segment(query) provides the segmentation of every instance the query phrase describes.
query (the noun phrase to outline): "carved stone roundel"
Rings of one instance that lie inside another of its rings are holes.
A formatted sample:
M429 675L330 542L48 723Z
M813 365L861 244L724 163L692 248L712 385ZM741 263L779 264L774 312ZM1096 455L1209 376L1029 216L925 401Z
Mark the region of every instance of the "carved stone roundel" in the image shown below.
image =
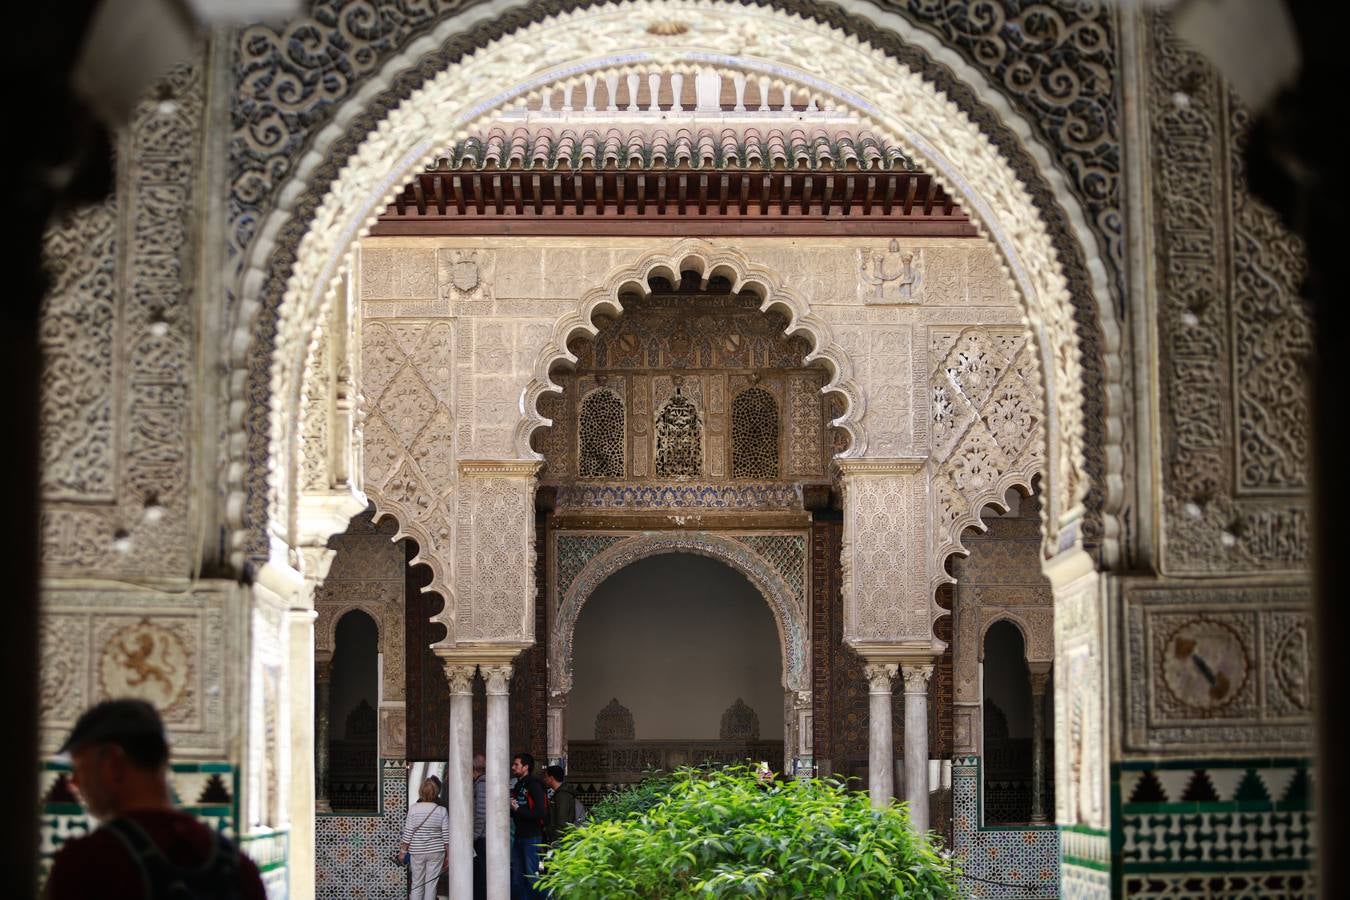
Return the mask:
M104 695L108 697L135 697L147 700L162 710L170 710L181 697L188 682L190 663L186 650L180 638L172 630L145 620L114 632L106 643L100 655L98 671Z
M1169 635L1161 659L1164 682L1174 697L1182 703L1199 711L1208 712L1224 708L1238 696L1249 675L1250 654L1238 632L1225 624L1211 619L1198 618L1182 625Z

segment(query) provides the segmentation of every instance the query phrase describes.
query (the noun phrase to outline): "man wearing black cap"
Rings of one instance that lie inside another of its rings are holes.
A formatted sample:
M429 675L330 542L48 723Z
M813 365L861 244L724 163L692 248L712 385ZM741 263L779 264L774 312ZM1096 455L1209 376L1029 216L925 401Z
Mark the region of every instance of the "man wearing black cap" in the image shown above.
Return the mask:
M147 900L171 897L198 900L266 900L257 867L224 838L188 814L174 810L167 778L169 751L161 718L148 702L127 699L102 702L82 714L60 752L71 755L73 783L89 813L102 824L89 836L66 842L56 856L44 892L49 900L96 896L109 900Z

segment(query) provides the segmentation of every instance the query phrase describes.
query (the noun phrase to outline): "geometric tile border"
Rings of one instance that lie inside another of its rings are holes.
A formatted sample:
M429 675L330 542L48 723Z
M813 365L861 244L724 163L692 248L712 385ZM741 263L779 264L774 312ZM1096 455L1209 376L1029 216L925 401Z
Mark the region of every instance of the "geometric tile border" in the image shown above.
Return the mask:
M982 825L982 793L981 760L980 756L965 756L954 759L952 773L953 811L953 850L960 857L963 870L960 886L966 896L984 898L1018 898L1022 900L1048 900L1059 897L1060 833L1055 826L1009 826L987 827Z
M170 763L169 782L175 807L196 817L205 824L233 840L238 833L238 770L228 762ZM54 857L65 841L85 836L94 830L97 824L69 790L68 783L71 767L69 763L50 760L44 762L39 773L39 795L43 800L40 822L39 879L44 882ZM256 857L249 846L249 854L261 868L266 864L269 872L279 871L284 886L286 865L286 838L284 832L262 835L273 841L260 843L257 848L267 859ZM279 849L275 838L278 833L280 837Z
M1119 865L1120 895L1141 897L1212 896L1248 896L1311 897L1314 854L1313 771L1307 758L1265 758L1234 760L1127 761L1113 765L1114 857Z
M398 846L407 811L407 765L402 759L385 759L381 761L380 813L372 815L320 815L316 817L316 896L320 898L358 898L362 900L398 900L408 895L407 871L393 863L392 856Z

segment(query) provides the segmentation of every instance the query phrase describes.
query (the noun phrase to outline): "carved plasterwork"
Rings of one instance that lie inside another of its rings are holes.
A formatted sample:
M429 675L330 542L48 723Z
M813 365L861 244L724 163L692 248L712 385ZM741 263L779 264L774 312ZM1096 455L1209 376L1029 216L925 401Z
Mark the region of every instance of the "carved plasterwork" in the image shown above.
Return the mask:
M1125 744L1130 750L1203 753L1220 747L1293 752L1311 742L1312 680L1310 591L1305 587L1168 586L1141 584L1128 586L1125 592L1126 649L1123 678L1127 688Z
M414 562L428 564L434 573L430 587L449 599L455 594L447 576L453 571L454 521L458 476L455 460L455 419L453 413L454 334L448 321L364 322L360 337L361 354L362 480L364 489L380 516L391 516L397 521L401 536L410 535L417 541L419 553Z
M1083 474L1082 429L1077 328L1058 261L1075 253L1057 249L1024 185L1041 185L1036 176L1019 177L974 123L911 71L877 57L858 57L858 65L849 67L849 89L837 91L840 104L854 104L883 133L904 133L907 145L944 180L957 186L962 202L993 235L1020 294L1027 300L1031 325L1046 338L1041 362L1053 376L1047 385L1066 385L1062 395L1047 391L1058 413L1049 451L1054 473L1050 521L1074 516L1087 486ZM628 52L657 37L634 33L630 8L620 13L599 8L542 26L523 28L509 39L492 44L430 82L369 137L334 182L322 176L331 209L371 212L389 199L367 191L375 168L385 177L389 159L405 160L407 174L474 124L462 110L484 111L472 86L519 83L526 94L535 88L521 80L520 59L574 60L577 77L589 67L615 67L605 48ZM706 43L714 53L745 53L738 66L754 57L828 83L841 69L837 61L857 53L844 37L812 22L741 7L719 8L716 17L693 5L680 11L692 26L684 42ZM284 447L290 420L285 411L298 395L293 327L312 318L324 303L328 274L340 268L343 240L336 240L354 213L336 215L316 208L313 220L326 224L309 230L295 249L295 269L284 311L276 305L281 298L260 266L275 246L270 237L256 244L244 277L264 276L266 304L278 312L277 379L262 378L278 386L272 419L257 432ZM271 61L267 34L259 32L253 50ZM278 223L294 212L294 200L289 195L274 214ZM429 108L439 110L431 130L417 111ZM252 498L242 506L250 515L267 514ZM290 269L289 249L273 259L283 269ZM960 162L960 172L937 148L947 148ZM246 324L254 308L245 303L237 320ZM294 179L303 183L314 171L305 167ZM577 59L578 47L593 58L590 64ZM391 195L400 176L385 182ZM932 126L933 137L913 130ZM889 111L906 110L903 122ZM258 127L245 117L240 127Z
M447 645L456 642L506 643L527 646L534 642L535 554L534 494L539 463L532 460L511 460L498 462L461 462L456 508L458 519L455 551L456 603L449 603L433 621L440 621L448 628Z
M928 515L928 477L922 459L903 460L841 460L838 465L843 476L845 522L843 542L843 632L845 641L856 647L863 642L930 644L937 608L929 587L931 562Z
M929 377L931 392L932 454L936 464L934 479L937 570L935 584L951 580L940 565L950 554L965 552L961 533L970 526L984 528L979 515L990 502L1000 507L1008 490L1016 485L1030 492L1033 478L1042 472L1045 464L1044 404L1032 342L1023 331L977 327L954 330L934 328L930 332L930 356L935 365Z
M516 427L515 447L537 458L529 443L535 429L551 424L539 413L538 402L546 393L562 391L549 375L559 364L577 361L568 344L576 335L597 335L596 315L621 316L623 308L619 296L629 294L651 297L653 277L678 285L683 271L698 272L704 280L717 276L730 280L730 294L750 291L762 298L761 309L782 315L786 335L805 337L810 347L804 362L823 366L830 375L824 391L838 392L847 398L845 414L832 424L850 433L850 453L862 454L867 441L858 423L866 411L862 392L853 379L853 367L845 351L837 344L829 327L815 316L804 299L785 285L777 273L745 253L694 239L678 243L671 252L645 254L635 261L608 272L600 286L586 292L575 309L553 323L550 341L538 352L532 368L534 375L522 393L526 416ZM656 393L647 414L653 416L653 436L669 398ZM635 404L629 420L634 422L640 414ZM699 385L691 380L685 390L693 391ZM633 403L638 404L638 391L633 391Z
M1311 321L1298 292L1305 270L1302 243L1280 224L1275 214L1254 200L1247 190L1243 154L1248 116L1201 54L1174 36L1162 15L1151 15L1149 21L1150 121L1159 229L1158 293L1161 475L1163 486L1161 569L1170 574L1230 574L1238 572L1303 570L1308 564L1310 541L1307 499L1310 417L1306 363L1312 350Z
M185 579L192 575L195 527L189 524L189 479L195 442L190 440L196 319L190 299L195 267L191 217L195 202L203 100L201 68L191 65L175 68L138 107L117 141L117 197L53 225L44 241L44 265L53 278L51 293L44 300L40 337L44 354L40 427L43 501L40 542L46 574L82 576L95 572L128 580Z
M655 555L684 552L697 554L724 562L748 578L770 606L780 638L783 660L783 687L790 691L810 690L809 590L805 562L805 536L797 533L753 534L721 534L691 531L676 531L615 535L558 533L553 598L557 611L549 638L549 689L552 694L566 694L572 688L573 636L579 612L596 588L611 575L634 562Z
M1110 713L1107 703L1107 670L1102 649L1106 644L1105 603L1101 576L1089 571L1055 586L1054 622L1056 655L1053 669L1058 674L1054 681L1056 718L1054 737L1056 823L1106 828L1110 815L1108 792Z
M227 712L236 680L226 678L225 661L242 650L236 620L229 612L233 586L203 586L186 596L131 590L50 589L44 593L40 630L41 666L39 681L41 720L40 744L45 752L54 752L85 708L113 697L140 697L154 704L161 712L176 756L222 758L232 737Z
M330 538L329 547L335 551L327 576L315 591L315 650L317 655L331 655L335 650L336 629L341 618L353 610L361 610L371 617L378 631L378 647L383 659L381 700L400 701L405 697L406 646L404 622L405 602L406 552L402 543L395 542L396 530L394 523L387 521L374 526L364 514L353 520L346 533Z

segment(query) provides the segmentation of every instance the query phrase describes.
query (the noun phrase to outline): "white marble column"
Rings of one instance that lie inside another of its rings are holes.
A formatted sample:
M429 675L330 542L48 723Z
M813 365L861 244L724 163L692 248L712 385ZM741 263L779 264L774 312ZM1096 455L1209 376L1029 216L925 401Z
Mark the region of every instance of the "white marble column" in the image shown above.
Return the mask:
M1044 713L1045 694L1051 665L1048 661L1029 663L1032 717L1032 779L1031 822L1035 824L1043 824L1047 822L1044 800L1044 744L1045 740Z
M869 685L869 792L873 808L882 808L889 804L894 796L893 769L894 748L893 743L892 686L898 668L896 664L869 664L864 668Z
M314 875L315 871L316 785L313 770L315 758L315 698L314 681L307 675L314 661L314 623L317 615L312 608L297 607L288 611L290 700L290 747L292 776L289 783L290 871L288 896L297 900L313 900L315 894Z
M928 702L928 686L934 667L930 665L904 665L902 669L904 684L904 745L905 798L908 803L911 823L918 833L925 833L929 827Z
M446 662L445 671L449 686L450 702L448 765L445 789L451 830L449 881L451 897L468 897L472 895L473 859L473 825L471 760L472 752L472 686L477 666Z
M486 683L486 794L487 798L485 827L487 900L510 900L510 869L508 775L510 762L508 705L509 685L512 669L510 663L484 666L482 670Z

